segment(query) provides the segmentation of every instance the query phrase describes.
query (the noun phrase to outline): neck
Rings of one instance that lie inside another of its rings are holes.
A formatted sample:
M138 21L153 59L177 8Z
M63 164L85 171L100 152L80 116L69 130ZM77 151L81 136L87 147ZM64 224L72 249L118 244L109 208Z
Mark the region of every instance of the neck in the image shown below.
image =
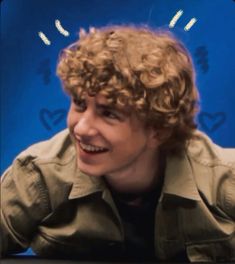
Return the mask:
M125 168L120 171L111 174L106 176L105 177L108 183L113 190L117 192L124 193L143 193L148 192L155 188L157 184L161 181L162 173L162 158L160 158L159 152L150 153L143 161L143 159L134 163L136 164Z

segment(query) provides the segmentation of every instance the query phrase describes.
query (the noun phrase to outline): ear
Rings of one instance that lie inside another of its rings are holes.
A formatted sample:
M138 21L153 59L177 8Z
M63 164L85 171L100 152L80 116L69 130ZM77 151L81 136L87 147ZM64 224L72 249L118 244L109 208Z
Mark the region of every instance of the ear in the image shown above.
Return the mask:
M157 129L157 130L152 128L150 132L149 139L149 146L152 148L156 148L158 147L167 141L167 139L171 136L171 132L172 133L170 129Z

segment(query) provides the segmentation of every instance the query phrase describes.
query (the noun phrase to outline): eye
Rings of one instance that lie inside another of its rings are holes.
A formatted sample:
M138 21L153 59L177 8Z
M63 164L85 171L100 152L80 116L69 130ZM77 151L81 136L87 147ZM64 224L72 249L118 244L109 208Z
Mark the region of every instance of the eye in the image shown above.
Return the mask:
M119 119L118 115L112 111L110 110L103 110L102 114L104 114L102 115L110 119Z
M73 98L73 103L75 104L76 108L77 111L81 112L86 110L86 104L85 100L84 100L77 98Z

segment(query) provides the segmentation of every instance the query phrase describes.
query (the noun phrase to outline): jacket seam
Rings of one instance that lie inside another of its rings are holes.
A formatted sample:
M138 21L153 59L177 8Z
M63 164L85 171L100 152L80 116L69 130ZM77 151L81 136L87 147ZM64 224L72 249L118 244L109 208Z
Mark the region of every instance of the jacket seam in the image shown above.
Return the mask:
M70 158L62 163L58 158L54 158L50 160L49 159L47 160L43 160L39 158L35 158L34 161L34 163L40 165L55 164L62 166L69 164L74 158L77 155L73 154Z
M55 243L61 245L73 246L74 247L78 245L75 243L68 242L64 242L61 240L59 240L52 236L50 236L47 234L43 232L40 232L42 238L43 238L49 243Z
M39 189L40 197L43 203L43 207L47 209L50 212L48 212L49 214L52 210L51 211L51 206L49 201L49 197L45 190L48 190L44 181L43 182L43 177L40 177L41 173L39 169L36 165L32 163L32 164L34 168L29 173L35 177L36 178L35 185ZM38 173L33 173L33 171L35 171ZM44 187L42 185L43 183Z
M185 242L186 246L195 245L200 245L205 243L210 244L216 243L218 242L229 241L235 234L235 229L233 232L225 237L221 238L218 238L206 240L194 241L187 242L187 241Z
M189 154L190 158L191 158L196 162L202 165L210 167L215 167L220 166L225 167L230 169L235 170L235 168L232 162L225 163L222 161L218 159L212 161L208 160L203 160L203 161L196 158L191 154Z

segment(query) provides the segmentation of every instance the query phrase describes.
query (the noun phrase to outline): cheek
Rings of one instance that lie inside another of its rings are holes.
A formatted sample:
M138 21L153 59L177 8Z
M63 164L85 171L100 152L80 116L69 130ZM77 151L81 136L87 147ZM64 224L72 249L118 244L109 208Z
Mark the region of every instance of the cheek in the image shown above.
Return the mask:
M73 127L77 124L78 120L78 117L74 112L70 110L68 113L67 118L67 125L70 129L75 128Z
M113 145L115 145L115 150L119 152L119 151L123 151L123 153L129 153L137 151L145 146L147 141L146 139L146 135L139 131L140 132L133 131L128 128L122 128L114 135L110 133L108 137L112 138Z

